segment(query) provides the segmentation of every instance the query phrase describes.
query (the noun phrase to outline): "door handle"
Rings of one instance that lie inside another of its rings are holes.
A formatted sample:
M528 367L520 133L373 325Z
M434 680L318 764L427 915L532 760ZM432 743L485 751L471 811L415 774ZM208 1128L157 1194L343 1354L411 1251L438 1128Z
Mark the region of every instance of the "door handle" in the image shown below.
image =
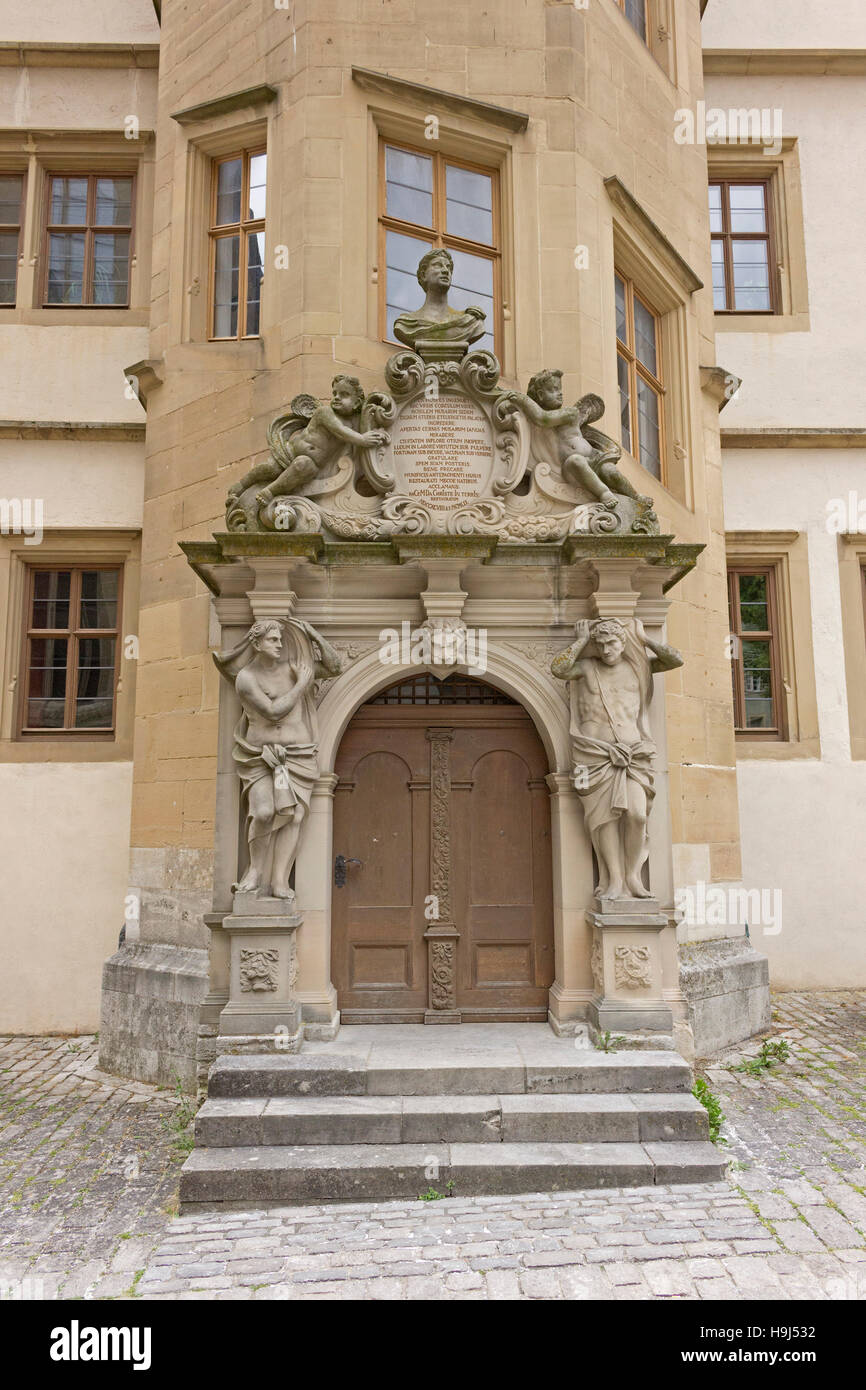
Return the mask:
M334 875L334 883L336 887L344 887L347 879L347 868L349 864L354 864L361 867L363 862L356 858L345 859L347 858L339 853L335 858Z

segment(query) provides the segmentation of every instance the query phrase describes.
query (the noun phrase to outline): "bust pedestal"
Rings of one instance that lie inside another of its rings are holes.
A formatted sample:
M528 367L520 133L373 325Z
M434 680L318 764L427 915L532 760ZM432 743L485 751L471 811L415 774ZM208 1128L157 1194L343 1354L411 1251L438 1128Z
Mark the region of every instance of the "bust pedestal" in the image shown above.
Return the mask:
M597 898L587 916L593 935L591 961L595 993L587 1009L590 1022L602 1033L649 1032L670 1035L673 1028L672 1012L662 993L661 933L668 925L667 916L660 911L657 899L630 898L601 900Z
M219 1016L219 1036L267 1039L282 1051L298 1051L302 1042L301 1007L294 993L297 971L295 934L303 919L302 914L292 910L293 904L285 899L259 896L252 893L236 893L232 913L224 918L221 928L229 938L229 999Z

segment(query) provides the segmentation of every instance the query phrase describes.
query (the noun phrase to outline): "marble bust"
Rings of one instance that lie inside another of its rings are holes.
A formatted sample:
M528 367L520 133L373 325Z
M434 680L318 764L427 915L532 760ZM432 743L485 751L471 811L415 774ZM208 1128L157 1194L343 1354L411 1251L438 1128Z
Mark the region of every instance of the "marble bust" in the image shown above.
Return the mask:
M448 292L451 286L453 271L453 258L445 248L436 248L425 254L420 261L416 272L419 283L425 292L425 302L417 310L400 314L394 324L394 333L398 340L415 351L419 344L452 345L470 345L485 333L485 312L477 306L470 306L464 310L453 309L448 303Z

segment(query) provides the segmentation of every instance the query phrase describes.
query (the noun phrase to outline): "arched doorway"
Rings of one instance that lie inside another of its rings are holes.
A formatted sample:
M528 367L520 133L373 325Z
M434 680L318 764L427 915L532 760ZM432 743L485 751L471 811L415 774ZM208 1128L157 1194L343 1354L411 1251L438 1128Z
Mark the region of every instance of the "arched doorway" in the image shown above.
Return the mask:
M547 1019L549 988L554 978L554 947L548 761L534 724L522 706L491 685L460 675L440 680L426 672L382 690L356 712L345 731L337 754L333 841L335 859L331 911L332 978L343 1022L539 1021Z

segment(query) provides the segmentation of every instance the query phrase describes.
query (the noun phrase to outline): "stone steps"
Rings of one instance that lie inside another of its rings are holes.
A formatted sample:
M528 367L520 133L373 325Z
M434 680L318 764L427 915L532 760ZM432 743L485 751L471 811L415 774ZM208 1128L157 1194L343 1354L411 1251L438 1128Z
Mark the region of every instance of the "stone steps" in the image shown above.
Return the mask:
M183 1204L220 1202L319 1202L417 1198L432 1188L446 1197L451 1182L455 1196L566 1190L721 1180L727 1162L716 1147L704 1141L679 1143L461 1143L443 1144L267 1146L196 1149L185 1164L180 1184Z
M441 1029L346 1029L343 1046L311 1044L296 1054L219 1055L210 1070L209 1097L196 1118L196 1147L180 1174L182 1204L345 1201L419 1197L430 1189L459 1196L719 1180L726 1167L725 1155L707 1141L707 1114L691 1094L692 1075L684 1059L669 1051L601 1053L552 1036L545 1027L464 1030L445 1039Z
M209 1099L196 1116L195 1141L202 1148L322 1145L551 1142L568 1144L633 1143L676 1140L685 1142L707 1140L707 1112L691 1095L543 1094L492 1095L281 1097L273 1098Z
M689 1065L675 1053L650 1051L613 1053L582 1051L558 1046L549 1053L518 1064L455 1058L449 1065L438 1065L422 1057L415 1060L400 1055L366 1058L362 1055L317 1053L242 1055L220 1055L210 1071L209 1096L216 1098L343 1095L413 1096L454 1094L487 1096L532 1093L539 1094L690 1093L692 1083Z

